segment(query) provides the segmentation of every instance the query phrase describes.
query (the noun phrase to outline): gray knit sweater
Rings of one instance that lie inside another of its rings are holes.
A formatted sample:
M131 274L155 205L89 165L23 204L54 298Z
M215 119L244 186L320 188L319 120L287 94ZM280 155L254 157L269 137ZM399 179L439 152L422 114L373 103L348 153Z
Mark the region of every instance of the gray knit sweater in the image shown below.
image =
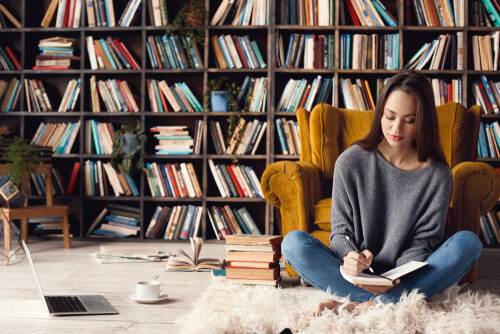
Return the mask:
M389 163L378 150L366 151L357 145L353 145L340 155L335 165L332 196L332 230L330 238L330 247L341 261L347 253L353 250L345 238L346 235L354 239L360 251L367 249L375 255L371 266L377 274L412 261L423 261L432 253L433 249L442 239L452 190L452 175L448 166L443 162L434 160L422 169L411 171L402 170Z

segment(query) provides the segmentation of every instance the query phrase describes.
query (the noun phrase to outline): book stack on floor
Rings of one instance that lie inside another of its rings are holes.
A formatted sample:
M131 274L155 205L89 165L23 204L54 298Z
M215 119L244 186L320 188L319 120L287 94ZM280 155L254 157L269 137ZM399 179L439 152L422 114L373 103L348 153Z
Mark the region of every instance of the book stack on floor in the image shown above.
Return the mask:
M202 216L202 207L189 204L190 205L178 205L173 207L161 206L157 206L145 234L146 238L156 239L158 238L166 240L186 240L191 237L195 238L199 234L199 230Z
M38 223L34 232L36 236L52 237L56 236L61 238L63 236L62 231L62 217L57 217L53 217L33 218L28 219L28 223Z
M226 236L226 278L236 283L256 285L272 285L276 286L281 280L279 260L281 256L281 246L282 236L236 234Z
M80 57L74 55L75 50L74 45L75 39L63 37L54 37L40 40L38 46L41 54L37 56L36 62L32 69L41 70L45 69L50 70L64 70L70 68L73 60L80 60Z
M131 236L137 236L140 230L139 221L140 223L140 208L113 203L109 203L107 208L104 208L88 229L86 236L93 236L116 237L121 238ZM96 228L99 223L101 223L100 227Z

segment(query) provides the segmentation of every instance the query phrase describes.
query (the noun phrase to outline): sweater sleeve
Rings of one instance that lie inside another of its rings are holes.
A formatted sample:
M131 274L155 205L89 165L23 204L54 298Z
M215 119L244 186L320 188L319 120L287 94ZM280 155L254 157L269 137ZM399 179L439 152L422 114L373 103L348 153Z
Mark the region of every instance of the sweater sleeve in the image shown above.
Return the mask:
M335 253L340 262L349 252L353 250L345 237L348 236L354 241L354 229L352 216L353 214L352 205L349 196L348 189L345 184L345 180L343 179L345 172L342 167L343 164L338 161L335 166L334 171L332 195L331 214L331 224L330 247Z
M452 178L451 173L448 169L446 177L442 178L440 183L436 187L435 195L426 211L417 221L413 229L406 240L405 245L401 253L396 262L397 267L405 264L411 261L425 261L442 239L444 234L446 219L449 208L452 186Z

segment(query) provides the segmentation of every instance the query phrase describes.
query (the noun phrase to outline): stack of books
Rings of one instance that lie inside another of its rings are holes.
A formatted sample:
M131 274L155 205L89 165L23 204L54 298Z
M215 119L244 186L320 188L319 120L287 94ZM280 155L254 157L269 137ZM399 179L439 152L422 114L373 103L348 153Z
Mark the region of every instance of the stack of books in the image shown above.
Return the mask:
M117 237L121 238L131 236L137 236L140 229L139 223L140 221L140 208L113 203L109 203L107 208L104 208L91 225L87 231L86 236L96 236ZM101 223L100 227L96 229L97 225Z
M35 235L40 236L48 237L57 236L62 236L62 217L52 216L54 217L32 218L28 219L28 223L37 223L35 230Z
M281 248L282 236L258 235L260 236L237 234L235 235L230 235L226 237L226 278L236 283L256 285L271 285L276 286L281 280L279 261L281 257Z
M51 70L64 70L70 68L73 60L80 60L80 57L74 55L75 50L74 45L75 39L64 37L54 37L40 40L38 46L40 51L40 55L37 55L35 66L32 68L38 70L44 69Z
M237 102L240 109L251 112L266 112L266 105L268 89L268 78L264 77L257 78L248 76L246 76L243 83L237 96Z
M163 154L168 155L185 155L193 153L193 149L194 141L189 132L187 126L155 126L150 128L150 132L155 133L155 138L158 139L158 145L155 146L156 153L154 154L161 155Z
M58 112L74 111L79 95L81 88L81 78L76 79L72 79L69 81L62 99L59 107ZM29 102L27 107L30 107Z
M5 46L3 49L1 45L0 46L0 70L21 70L20 62L13 52L11 48L9 46Z
M496 27L500 26L500 9L497 1L483 0L473 0L469 1L470 7L469 11L469 15L472 19L472 26L469 22L469 26L492 27ZM463 22L461 25L463 26Z

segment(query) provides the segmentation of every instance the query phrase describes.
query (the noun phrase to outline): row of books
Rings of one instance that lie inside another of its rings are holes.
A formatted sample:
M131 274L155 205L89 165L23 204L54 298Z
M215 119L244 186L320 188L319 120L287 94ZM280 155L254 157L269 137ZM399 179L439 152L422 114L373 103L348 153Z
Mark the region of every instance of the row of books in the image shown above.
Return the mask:
M354 82L349 78L344 79L340 78L339 81L339 85L345 108L349 109L360 110L375 110L375 105L374 100L367 80L359 79L354 80Z
M0 112L8 112L14 109L17 105L19 98L20 90L21 92L20 85L20 80L14 77L10 81L10 82L0 79Z
M365 68L380 69L386 69L390 70L399 68L399 34L386 34L378 36L376 35L367 36L369 35L356 34L351 37L351 34L340 34L339 69L361 69ZM371 68L366 66L371 64ZM351 43L352 45L352 53L351 50Z
M435 101L435 105L439 106L449 102L455 102L463 104L463 97L462 92L463 88L462 79L451 79L449 82L445 79L432 78L431 82L433 89Z
M445 27L464 26L465 14L465 6L463 0L441 0L437 1L417 0L413 0L412 3L413 9L419 26L440 26Z
M490 211L485 215L480 217L480 226L481 236L484 241L484 243L488 245L492 244L496 244L500 243L500 212Z
M285 54L283 42L283 35L279 36L278 45L276 49L276 56L278 67L285 68L323 69L330 69L334 68L334 35L323 35L307 34L291 33L288 44L288 48Z
M481 36L482 35L472 35L472 50L473 58L474 70L479 71L497 71L499 62L500 38L500 32L497 31L490 34Z
M108 203L107 207L103 209L97 217L89 227L86 233L86 236L123 237L136 236L140 230L140 208L114 203ZM95 228L100 224L99 228Z
M284 118L275 119L276 128L283 156L284 155L300 155L300 144L299 135L298 122Z
M251 216L245 206L238 209L232 208L228 205L222 206L214 206L207 210L207 214L213 229L218 240L226 240L228 236L238 234L257 235L261 235L261 234L254 220Z
M470 14L469 14L472 19L472 26L495 27L500 27L500 15L499 17L500 9L500 3L496 0L471 0L470 3L471 3L469 8Z
M167 0L148 0L147 3L150 24L157 27L162 26L167 26L169 23L168 13Z
M31 145L48 146L52 148L53 153L60 154L68 154L70 153L80 127L80 121L73 123L69 122L65 123L64 122L56 123L49 123L41 122L34 135L31 141Z
M0 44L0 70L20 70L21 66L19 61L10 47L8 46L2 47Z
M55 21L55 28L76 28L80 27L81 14L82 4L85 5L87 1L79 0L61 0L63 1L56 0L52 0L49 5L47 9L40 25L43 27L49 27Z
M74 111L75 106L78 99L81 88L81 78L76 79L72 79L69 81L59 107L58 112ZM29 107L29 102L28 105Z
M333 104L333 79L323 78L319 74L310 84L306 79L299 80L291 79L286 84L280 99L276 108L277 111L285 111L294 112L299 108L304 108L311 111L313 106L323 102Z
M122 42L117 38L113 38L109 36L105 38L94 39L92 35L86 37L87 50L91 67L94 70L100 69L111 70L118 70L127 69L140 70L140 66L134 58L123 42Z
M181 82L168 86L165 80L147 79L147 84L148 94L150 101L152 112L203 112L203 105L197 99L189 87L185 82Z
M204 122L203 120L196 120L194 134L194 139L189 133L188 126L153 126L149 131L154 133L154 137L158 140L158 145L155 145L155 155L176 155L199 154L201 146L201 142L202 130Z
M250 112L265 112L268 94L268 82L269 82L267 77L254 77L246 76L236 98L240 110L244 110Z
M145 164L147 167L145 171L151 194L154 197L170 197L181 198L185 197L194 198L202 196L201 188L192 163L174 163L162 164L154 162Z
M213 176L220 193L223 198L234 197L249 198L264 197L260 185L260 180L257 176L252 167L243 165L215 164L213 160L209 158L208 162Z
M95 119L85 120L85 133L87 139L85 145L85 154L97 154L99 155L104 154L112 154L113 149L113 145L114 129L112 123L99 122L94 120Z
M42 79L25 79L26 98L28 103L28 111L32 111L32 105L34 110L39 112L44 111L54 111L53 107L47 94Z
M478 143L478 157L485 158L500 158L500 125L497 121L490 123L480 123Z
M223 136L220 124L218 121L209 121L209 129L217 155L222 155L226 154L229 155L233 154L237 155L254 154L258 147L267 127L267 122L256 119L252 122L248 122L243 118L240 119L230 138L228 138L228 145L226 145L226 141Z
M139 191L131 175L121 170L120 164L118 172L112 167L110 162L105 163L99 160L95 161L88 160L85 161L84 170L86 183L85 192L86 196L112 196L113 194L117 197L124 195L127 196L139 196Z
M137 103L128 84L125 80L110 79L104 80L97 80L95 75L92 75L90 81L90 93L92 108L92 112L99 112L104 111L105 108L107 112L139 112L139 108ZM102 104L104 104L104 108L103 108Z
M51 38L43 39L39 41L38 46L40 53L37 57L34 68L32 69L41 70L45 69L50 70L65 70L70 68L73 60L79 59L79 57L75 57L74 53L75 49L74 46L75 39L64 37L53 37Z
M381 27L388 26L397 27L397 20L385 6L378 0L345 0L348 11L354 25L359 26L359 25L364 26Z
M216 60L217 67L222 69L245 68L257 69L262 68L268 67L263 58L256 41L250 41L250 37L248 35L242 36L232 36L228 34L226 35L223 34L219 36L213 35L210 39Z
M168 37L167 35L159 36L148 35L146 42L146 48L151 66L154 69L203 69L203 58L198 48L197 43L193 41L188 37L176 35Z
M237 234L227 236L225 248L226 250L226 259L225 264L226 278L235 283L258 285L270 285L275 286L281 281L280 266L279 261L281 257L281 248L282 236L252 236Z
M429 70L441 70L445 69L458 70L463 70L463 32L457 32L457 36L448 34L439 36L439 37L431 42L426 42L417 52L404 67L406 69L413 70L411 69L421 70L429 63Z
M335 9L335 1L331 0L325 1L303 0L293 0L289 1L283 0L279 4L279 17L280 19L279 24L284 25L296 25L319 26L335 25L335 17L334 13Z
M13 12L8 10L5 6L4 4L0 4L0 29L7 28L9 28L11 24L17 28L21 28L21 23L20 23L18 18L15 16ZM11 22L8 25L7 22ZM8 21L5 19L7 17Z
M147 229L145 235L146 238L154 239L161 238L165 240L187 240L190 238L198 236L203 211L202 207L189 204L184 205L179 205L172 207L158 205L155 210Z
M222 25L226 24L233 25L241 25L245 26L250 25L268 25L269 21L269 0L222 0L221 3L214 14L210 22L210 25Z
M493 82L492 80L488 80L485 75L481 75L480 78L482 80L474 81L472 90L475 101L477 105L481 105L484 113L491 114L500 114L500 82Z
M53 166L51 167L52 179L52 194L65 196L66 192L65 183L64 178L60 169ZM45 196L46 193L45 180L44 176L41 174L35 174L31 173L30 178L34 187L30 187L30 193L34 194L34 189L37 195L41 196Z

